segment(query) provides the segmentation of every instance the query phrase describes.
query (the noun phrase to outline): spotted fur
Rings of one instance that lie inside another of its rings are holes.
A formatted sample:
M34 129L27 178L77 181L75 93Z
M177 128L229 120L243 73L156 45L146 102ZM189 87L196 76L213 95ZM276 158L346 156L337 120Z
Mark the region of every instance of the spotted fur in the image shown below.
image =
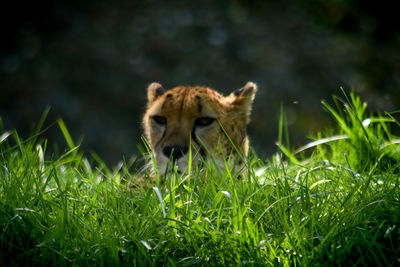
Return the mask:
M236 159L239 163L238 168L242 167L243 162L238 155L247 156L249 144L246 132L246 127L250 120L251 107L257 88L256 84L248 82L245 86L232 92L229 96L225 97L210 88L197 86L179 86L166 91L159 83L153 83L148 86L147 93L147 108L143 118L144 133L149 143L156 160L158 171L165 172L170 160L176 164L181 172L187 168L190 143L192 153L193 163L197 165L204 160L208 160L212 157L219 164L221 168L225 167L225 160L230 157L232 164Z

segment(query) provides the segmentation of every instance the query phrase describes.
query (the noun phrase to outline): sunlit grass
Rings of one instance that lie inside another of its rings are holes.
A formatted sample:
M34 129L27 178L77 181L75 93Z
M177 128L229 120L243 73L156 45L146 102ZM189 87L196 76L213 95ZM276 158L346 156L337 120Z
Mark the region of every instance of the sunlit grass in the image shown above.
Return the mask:
M252 152L247 161L247 173L240 179L229 170L216 170L213 164L205 166L206 172L196 168L188 170L189 175L170 172L164 182L146 180L146 174L135 170L134 160L127 160L110 170L95 154L89 160L76 146L63 122L59 119L58 124L69 148L61 155L55 158L47 152L47 141L42 139L39 134L44 120L41 120L32 138L22 141L16 131L0 131L0 265L81 265L177 266L196 265L285 265L318 266L370 264L389 266L400 264L400 169L400 138L393 133L399 130L399 122L395 118L396 113L370 117L365 114L365 104L351 93L348 99L335 98L335 108L324 103L325 108L337 120L337 128L328 130L330 135L320 133L312 142L296 150L288 146L289 136L285 129L284 115L281 120L279 135L279 152L266 162L259 159ZM130 184L144 177L148 185L133 188Z

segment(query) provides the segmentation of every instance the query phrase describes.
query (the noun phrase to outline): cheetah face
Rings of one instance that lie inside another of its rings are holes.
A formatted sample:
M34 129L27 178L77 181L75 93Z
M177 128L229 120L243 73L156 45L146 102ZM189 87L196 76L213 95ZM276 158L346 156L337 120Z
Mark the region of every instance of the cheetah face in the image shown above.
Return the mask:
M185 171L189 162L189 151L191 151L192 159L192 164L197 165L212 158L221 168L225 168L225 162L228 157L233 164L235 158L239 159L238 152L246 157L248 150L248 139L246 133L246 126L249 122L251 107L257 88L254 83L248 82L244 87L236 90L226 97L207 87L191 86L179 86L166 91L158 82L150 84L147 91L148 98L147 109L143 118L143 123L145 135L156 160L157 168L160 173L167 171L167 166L177 165L179 173ZM239 161L239 166L244 163Z

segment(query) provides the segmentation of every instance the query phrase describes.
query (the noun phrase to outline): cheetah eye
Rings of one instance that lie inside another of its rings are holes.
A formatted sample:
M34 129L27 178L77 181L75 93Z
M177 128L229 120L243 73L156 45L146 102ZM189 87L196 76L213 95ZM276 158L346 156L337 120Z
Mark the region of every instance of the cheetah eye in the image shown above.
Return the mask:
M162 116L155 115L151 117L157 124L162 125L166 125L167 122L167 118Z
M203 127L208 126L215 121L215 118L207 117L199 117L201 118L197 118L194 122L194 125L197 126Z

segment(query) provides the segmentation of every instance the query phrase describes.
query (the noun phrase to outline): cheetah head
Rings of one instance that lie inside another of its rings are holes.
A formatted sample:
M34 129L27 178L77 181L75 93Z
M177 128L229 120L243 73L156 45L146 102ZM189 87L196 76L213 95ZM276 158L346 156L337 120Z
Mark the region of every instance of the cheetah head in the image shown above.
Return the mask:
M147 108L143 118L144 133L155 158L158 171L162 173L167 171L167 166L177 166L179 172L183 172L188 167L189 159L189 151L191 151L193 165L197 165L212 158L221 168L225 168L227 159L239 169L244 165L242 160L248 153L249 144L246 132L246 127L250 120L251 107L257 90L257 85L249 81L245 86L232 92L229 96L224 97L216 91L206 87L194 86L179 86L166 91L160 83L153 83L148 86L147 93Z

